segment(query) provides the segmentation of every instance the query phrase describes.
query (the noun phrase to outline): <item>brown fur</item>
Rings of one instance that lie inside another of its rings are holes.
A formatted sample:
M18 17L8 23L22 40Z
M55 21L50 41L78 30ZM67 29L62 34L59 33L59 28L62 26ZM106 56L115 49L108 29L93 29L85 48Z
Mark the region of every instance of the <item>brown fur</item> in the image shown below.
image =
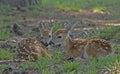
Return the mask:
M88 57L92 56L93 57L104 56L108 55L108 54L113 52L113 50L110 43L107 41L103 39L96 39L98 38L90 39L72 39L71 37L67 36L68 32L68 30L64 29L60 29L54 33L55 38L54 38L53 42L55 43L53 44L58 44L60 41L63 46L60 47L63 47L66 52L68 55L68 56L73 57L82 57L85 53L86 52ZM60 35L62 35L62 38L60 39L56 37Z
M103 39L99 39L93 38L95 39L89 39L87 42L87 43L84 48L84 51L86 51L89 57L96 57L101 56L105 56L113 52L113 50L109 42Z
M40 35L41 36L37 37L39 41L40 40L46 47L49 46L50 43L52 39L52 26L51 28L47 27L44 26L47 25L43 22L40 22L39 27Z
M34 57L32 58L35 60L37 60L39 55L41 54L48 57L51 57L51 55L43 44L37 41L36 39L32 38L28 38L21 40L18 44L17 51L18 49L18 55L19 57L24 59L28 58L28 56Z
M60 42L64 42L60 44L68 43L62 46L63 50L64 49L68 56L73 57L83 56L82 55L84 47L85 46L87 42L86 39L72 39L71 37L67 37L67 35L68 31L65 29L60 29L54 33L55 37L53 40L54 44L56 44ZM56 37L60 35L61 33L62 37L61 39L59 39Z
M45 29L41 31L42 35L43 35L44 39L48 40L49 39L49 35L50 31L49 29Z

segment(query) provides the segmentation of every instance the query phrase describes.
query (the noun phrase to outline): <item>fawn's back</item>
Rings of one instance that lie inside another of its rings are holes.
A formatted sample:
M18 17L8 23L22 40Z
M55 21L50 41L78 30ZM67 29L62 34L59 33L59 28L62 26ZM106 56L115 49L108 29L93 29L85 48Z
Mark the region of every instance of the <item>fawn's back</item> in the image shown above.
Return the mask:
M114 51L110 43L110 42L107 41L103 39L99 39L93 38L95 39L88 39L87 43L84 48L84 52L83 55L87 55L86 57L84 56L85 60L86 59L89 57L93 57L106 56L110 54L110 53L114 53Z
M45 56L50 57L51 55L50 54L44 45L36 40L37 39L31 38L24 38L26 39L22 39L22 40L18 42L17 49L18 53L18 57L25 59L29 58L28 57L28 56L32 56L34 60L37 60L39 55L41 54Z

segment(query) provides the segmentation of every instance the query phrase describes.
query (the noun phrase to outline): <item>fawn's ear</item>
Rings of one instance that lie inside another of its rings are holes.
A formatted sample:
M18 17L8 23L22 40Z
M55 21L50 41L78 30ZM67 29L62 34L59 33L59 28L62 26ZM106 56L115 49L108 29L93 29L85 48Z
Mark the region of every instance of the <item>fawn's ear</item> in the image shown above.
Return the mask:
M50 19L49 22L50 22L49 26L52 27L54 25L55 21L56 20Z
M53 31L53 27L51 27L49 35L52 35Z
M42 21L41 23L40 21L39 26L40 35L43 36L42 34L42 30L46 29L45 28L44 25L45 25Z
M69 26L67 22L66 21L63 25L65 29L69 31L70 30L71 30L70 24Z
M51 27L49 34L49 39L48 43L50 43L53 38L53 27Z
M72 36L72 31L76 24L70 25L69 26L66 22L64 25L64 27L68 32L67 36L71 36L70 37Z
M42 22L40 22L39 25L39 30L42 31L40 30L45 29L44 25L46 25Z

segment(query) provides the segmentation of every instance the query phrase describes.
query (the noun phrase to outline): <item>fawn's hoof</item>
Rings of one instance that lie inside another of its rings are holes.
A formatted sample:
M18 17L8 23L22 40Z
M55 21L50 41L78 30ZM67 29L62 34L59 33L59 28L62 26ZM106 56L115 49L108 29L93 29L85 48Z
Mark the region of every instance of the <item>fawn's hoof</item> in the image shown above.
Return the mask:
M67 60L72 62L76 60L74 59L76 58L70 57L68 58L67 59Z

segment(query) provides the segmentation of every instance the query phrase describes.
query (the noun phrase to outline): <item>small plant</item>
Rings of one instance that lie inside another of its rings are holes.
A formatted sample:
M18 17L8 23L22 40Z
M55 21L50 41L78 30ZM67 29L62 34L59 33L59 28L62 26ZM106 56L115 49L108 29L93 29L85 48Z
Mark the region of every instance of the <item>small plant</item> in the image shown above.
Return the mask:
M80 67L79 63L73 62L66 62L63 67L61 67L62 72L71 72L75 71Z
M30 61L26 61L27 62L23 63L20 64L21 68L20 66L19 71L23 71L29 69L33 67L33 65ZM34 69L35 68L33 68L33 69Z
M8 29L4 29L0 31L0 38L7 39L10 37L10 31Z
M119 40L118 43L120 40L120 32L117 32L114 36L113 38L117 40Z
M42 72L42 74L55 74L54 71L47 69L43 69Z
M0 59L12 59L13 58L13 54L8 51L4 49L0 49Z
M93 11L97 13L102 13L106 10L105 9L104 7L99 7L101 6L93 8Z
M30 7L30 10L29 15L40 15L38 14L42 13L43 8L39 5L34 5Z
M94 72L95 72L96 70L96 74L102 71L99 71L105 67L107 67L115 62L116 62L116 59L117 61L120 57L119 55L108 55L110 56L102 57L101 57L97 59L92 60L88 68L91 68L88 70L90 70ZM93 71L94 69L95 71Z
M0 23L0 27L3 27L8 25L9 24L2 21Z
M9 6L4 5L0 3L0 11L1 9L3 13L8 13L11 9L11 7Z
M62 27L58 24L56 23L54 24L53 25L53 32L54 32L61 28Z
M117 60L113 63L115 64L111 64L105 67L105 72L107 72L113 74L119 74L120 72L120 64L118 60Z
M1 64L0 66L0 70L4 69L9 66L6 64Z
M119 52L120 52L120 44L115 44L114 49Z

